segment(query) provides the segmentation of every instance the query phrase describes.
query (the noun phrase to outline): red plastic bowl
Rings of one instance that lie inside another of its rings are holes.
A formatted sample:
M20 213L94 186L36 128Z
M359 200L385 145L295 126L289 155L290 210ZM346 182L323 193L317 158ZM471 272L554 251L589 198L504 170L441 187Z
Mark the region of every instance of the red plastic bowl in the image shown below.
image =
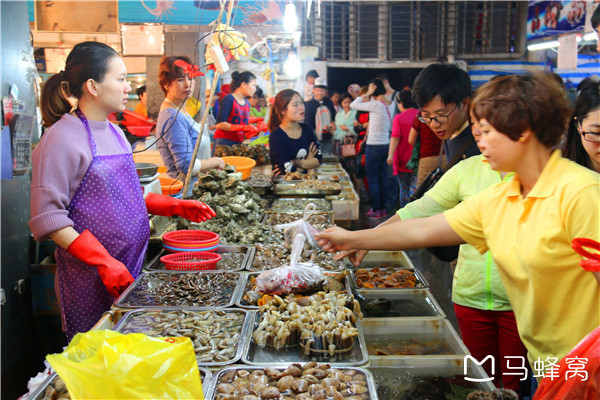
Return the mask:
M165 266L166 270L183 270L187 271L200 270L211 270L215 269L217 264L222 258L220 254L208 252L182 252L180 253L175 253L163 256L159 259Z

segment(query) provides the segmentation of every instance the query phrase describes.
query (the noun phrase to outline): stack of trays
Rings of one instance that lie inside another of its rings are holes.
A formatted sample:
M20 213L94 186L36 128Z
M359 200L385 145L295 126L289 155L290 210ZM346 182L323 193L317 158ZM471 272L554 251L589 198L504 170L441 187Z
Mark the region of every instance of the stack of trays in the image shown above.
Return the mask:
M219 247L220 239L219 235L216 233L208 231L196 230L180 230L168 232L163 235L163 247L169 252L198 252L211 251L216 249Z

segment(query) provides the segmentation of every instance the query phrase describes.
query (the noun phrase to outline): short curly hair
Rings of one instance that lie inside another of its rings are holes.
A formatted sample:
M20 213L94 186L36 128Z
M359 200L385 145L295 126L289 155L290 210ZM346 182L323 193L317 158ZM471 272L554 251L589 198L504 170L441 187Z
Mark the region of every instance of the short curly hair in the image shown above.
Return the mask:
M189 64L193 64L192 63L191 59L185 56L163 56L160 61L159 66L158 81L162 91L166 96L167 92L167 86L177 79L183 77L185 73L182 68L174 64L176 60L182 60Z
M487 82L478 89L471 103L471 112L477 120L485 119L497 130L517 142L525 130L531 129L540 143L549 148L555 148L560 142L565 130L570 111L565 93L559 85L545 74L538 73L523 75L512 75L502 76Z

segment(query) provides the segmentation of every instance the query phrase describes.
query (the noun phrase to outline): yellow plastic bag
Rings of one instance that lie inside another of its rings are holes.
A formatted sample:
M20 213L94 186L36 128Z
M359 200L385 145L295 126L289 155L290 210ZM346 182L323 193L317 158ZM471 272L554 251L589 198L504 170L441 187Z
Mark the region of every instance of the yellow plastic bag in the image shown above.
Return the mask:
M47 359L65 383L72 399L204 399L199 371L192 342L187 337L163 338L154 338L138 333L124 335L110 330L94 330L86 333L78 333L73 339L63 353L48 355Z

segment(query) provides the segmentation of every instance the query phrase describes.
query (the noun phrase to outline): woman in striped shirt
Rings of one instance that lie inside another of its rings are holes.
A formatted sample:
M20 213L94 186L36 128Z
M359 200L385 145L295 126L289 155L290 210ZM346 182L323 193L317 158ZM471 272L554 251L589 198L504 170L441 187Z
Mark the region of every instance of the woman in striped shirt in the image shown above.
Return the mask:
M369 186L369 194L372 207L365 215L370 218L379 218L386 217L385 201L386 197L387 165L387 156L389 147L391 126L391 118L388 107L391 103L385 96L386 91L382 81L378 79L375 79L369 83L369 89L365 95L356 98L350 105L352 109L369 112L369 119L368 128L366 136L366 150L365 148L367 178Z

